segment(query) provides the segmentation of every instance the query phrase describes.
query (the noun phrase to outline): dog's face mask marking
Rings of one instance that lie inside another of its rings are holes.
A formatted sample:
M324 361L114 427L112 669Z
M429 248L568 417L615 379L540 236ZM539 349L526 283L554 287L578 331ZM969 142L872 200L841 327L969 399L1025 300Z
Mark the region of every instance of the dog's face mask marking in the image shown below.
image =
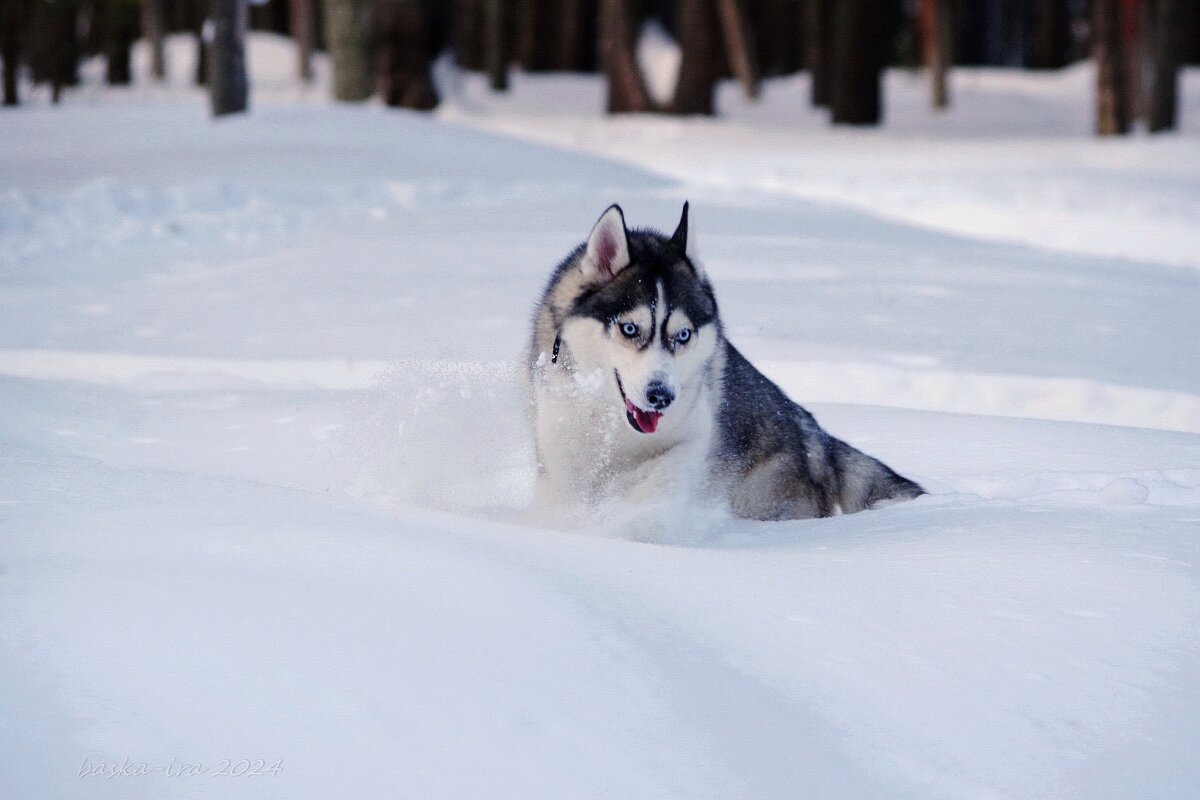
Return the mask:
M717 343L715 324L716 305L689 241L687 204L679 226L670 240L646 234L628 235L619 207L608 209L593 229L578 266L587 287L564 322L560 333L581 373L602 372L614 403L620 404L631 427L640 434L655 434L662 419L686 407L695 394Z

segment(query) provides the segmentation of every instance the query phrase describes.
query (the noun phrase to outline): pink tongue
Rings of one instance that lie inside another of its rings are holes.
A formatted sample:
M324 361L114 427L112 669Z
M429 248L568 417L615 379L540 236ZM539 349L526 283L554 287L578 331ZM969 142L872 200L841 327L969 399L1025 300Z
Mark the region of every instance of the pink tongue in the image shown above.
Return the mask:
M642 432L647 433L655 433L659 419L663 415L659 412L651 411L643 411L627 399L626 402L627 410L634 418L636 423Z

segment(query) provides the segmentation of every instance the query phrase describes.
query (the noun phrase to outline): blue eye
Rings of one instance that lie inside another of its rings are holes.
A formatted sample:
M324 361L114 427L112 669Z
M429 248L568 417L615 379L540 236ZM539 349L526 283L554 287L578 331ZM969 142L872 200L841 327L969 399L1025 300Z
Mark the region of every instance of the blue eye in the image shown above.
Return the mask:
M678 344L683 344L689 341L691 337L691 330L687 328L683 328L677 333L675 339Z
M629 322L621 324L621 331L623 335L629 338L634 338L638 336L639 330L638 326L636 324Z

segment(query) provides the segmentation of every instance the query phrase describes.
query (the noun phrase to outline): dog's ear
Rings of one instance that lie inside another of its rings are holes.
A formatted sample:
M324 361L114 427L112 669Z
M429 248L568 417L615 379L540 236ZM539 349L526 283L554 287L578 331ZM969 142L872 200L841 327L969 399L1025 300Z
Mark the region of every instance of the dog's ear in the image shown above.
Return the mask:
M671 243L674 247L681 255L687 253L688 245L688 226L689 204L686 200L683 205L681 218L674 233L671 238Z
M698 276L703 277L703 267L698 257L695 233L689 223L689 204L686 200L683 206L681 218L675 231L670 240L671 244L678 253L685 256L692 265Z
M671 243L677 251L695 262L695 266L699 269L698 254L695 242L695 234L689 224L689 203L684 201L681 218L675 231L671 238Z
M581 267L586 275L602 280L611 279L630 264L628 237L621 208L616 203L607 209L597 222L590 233Z

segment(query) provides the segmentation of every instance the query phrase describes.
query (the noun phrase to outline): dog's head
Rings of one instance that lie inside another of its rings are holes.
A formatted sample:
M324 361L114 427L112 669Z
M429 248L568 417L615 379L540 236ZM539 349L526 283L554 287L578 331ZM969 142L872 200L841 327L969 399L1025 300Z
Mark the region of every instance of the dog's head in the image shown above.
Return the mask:
M578 291L559 331L579 370L586 372L600 371L611 388L614 402L623 406L630 425L641 434L654 434L661 418L686 404L689 393L698 391L706 367L714 353L720 333L714 294L695 255L694 233L689 231L687 203L677 228L671 238L650 230L627 231L620 206L613 205L601 216L570 269L577 270Z

